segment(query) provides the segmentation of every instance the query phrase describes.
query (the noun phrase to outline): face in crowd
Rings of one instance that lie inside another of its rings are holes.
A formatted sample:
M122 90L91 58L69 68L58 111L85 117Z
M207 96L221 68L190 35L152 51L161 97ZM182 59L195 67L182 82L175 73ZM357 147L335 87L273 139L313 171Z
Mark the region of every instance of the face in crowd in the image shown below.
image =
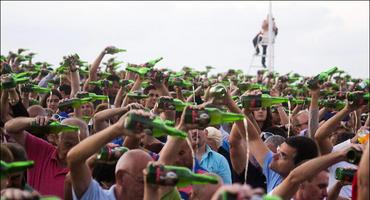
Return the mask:
M150 91L149 89L148 96L149 96L146 100L145 107L149 108L150 109L154 108L155 102L156 104L158 97L159 99L159 92L157 90L153 89L151 89Z
M51 95L47 98L46 102L47 108L51 109L54 113L56 113L58 109L60 99L59 98L57 95Z

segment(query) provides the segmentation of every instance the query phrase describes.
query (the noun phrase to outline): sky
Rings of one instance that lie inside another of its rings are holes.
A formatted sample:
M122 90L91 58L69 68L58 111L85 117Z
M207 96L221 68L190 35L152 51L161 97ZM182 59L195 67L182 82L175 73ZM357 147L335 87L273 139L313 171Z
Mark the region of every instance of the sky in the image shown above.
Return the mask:
M19 48L27 48L37 53L33 61L46 61L57 66L64 55L78 53L82 59L91 63L106 46L113 45L128 51L114 56L120 61L139 64L158 57L164 58L157 66L179 71L184 65L203 71L208 64L214 67L213 73L224 72L230 69L240 69L247 72L251 64L256 65L261 64L258 57L251 63L254 51L251 39L260 31L262 22L267 16L269 8L269 1L252 2L248 1L152 1L148 2L90 1L56 1L25 2L17 1L1 1L1 54L6 56L9 51L15 51ZM308 2L272 1L272 12L279 30L274 47L274 69L282 74L293 71L309 77L333 66L337 66L355 77L369 78L369 1L363 1L332 1L328 2L318 1ZM104 61L113 56L106 55ZM258 69L252 69L251 74Z

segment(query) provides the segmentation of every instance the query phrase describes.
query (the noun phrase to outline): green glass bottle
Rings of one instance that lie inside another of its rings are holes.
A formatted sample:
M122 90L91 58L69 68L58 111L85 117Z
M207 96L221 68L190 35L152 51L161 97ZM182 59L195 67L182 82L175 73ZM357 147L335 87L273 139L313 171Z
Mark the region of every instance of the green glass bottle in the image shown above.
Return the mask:
M173 79L169 79L169 85L172 86L176 86L184 88L189 88L193 86L193 84L192 83L181 78L171 78Z
M34 161L25 161L13 162L7 163L1 160L0 161L0 174L1 179L6 176L13 173L25 171L26 169L34 166Z
M159 62L163 59L163 57L159 57L159 58L152 60L149 61L144 64L143 63L143 67L150 68L152 68Z
M198 110L192 109L191 108L186 110L185 117L185 123L190 124L197 124L201 127L203 127L221 124L225 123L229 123L242 120L243 120L245 115L228 112L224 112L220 110L217 108L207 108Z
M152 70L153 70L152 68L144 67L137 68L135 67L131 67L127 66L126 69L126 71L132 72L141 75L139 76L144 76Z
M107 146L105 146L101 148L97 156L97 160L98 162L109 163L116 163L119 159L125 152L129 151L129 149L125 147L121 146L112 148Z
M260 84L255 83L251 83L243 82L239 84L238 85L239 90L244 91L250 90L261 89L266 89L266 87Z
M318 102L320 106L325 106L323 107L331 108L336 110L340 110L344 108L346 104L345 103L345 102L334 99L322 99L324 100L319 100L319 102Z
M101 80L97 81L90 81L89 84L92 85L102 88L103 87L111 87L113 86L113 82L108 80Z
M135 81L131 80L125 79L127 80L120 80L119 84L121 84L119 85L124 87L132 83L135 83L133 82Z
M362 153L362 152L357 150L353 148L352 149L348 151L346 155L347 159L348 162L353 164L358 165L361 159Z
M55 134L62 132L75 132L79 130L79 127L74 125L65 125L60 123L56 121L49 121L49 123L48 124L44 126L40 126L33 122L30 127L29 130L34 133Z
M93 99L89 97L85 97L87 98L73 98L66 100L58 105L59 110L60 109L63 109L69 107L76 108L80 107L85 104L93 101Z
M218 182L217 178L213 176L210 176L202 174L198 174L191 172L189 168L184 167L165 165L153 166L152 164L147 167L148 173L146 177L147 183L160 185L165 186L176 186L180 188L186 187L190 185L201 184L217 184Z
M30 106L33 105L40 105L40 102L38 100L34 99L30 99L30 103L29 101Z
M51 89L49 88L40 87L40 86L32 84L25 84L21 89L22 92L28 92L26 93L33 92L41 94L50 93L51 91Z
M365 105L369 105L370 93L356 92L358 93L348 93L347 96L347 100L350 102L352 102L359 106Z
M132 113L130 113L127 117L124 124L125 124L125 128L135 131L141 130L145 130L146 133L151 135L154 137L160 137L165 135L169 135L182 138L184 139L187 137L187 133L184 132L176 129L176 128L169 126L162 120L158 117L156 117L153 119Z
M281 103L285 103L289 101L289 98L283 97L273 97L269 95L265 94L261 94L263 95L245 95L241 96L241 100L243 108L251 108L266 107L270 107L273 105L279 104Z
M14 74L3 74L1 77L1 88L4 89L8 89L15 88L17 85L25 83L30 81L31 80L27 77L16 78L12 75Z
M189 103L185 103L180 100L181 99L177 99L161 97L157 100L158 104L158 108L164 110L170 110L183 111L186 106L189 106L194 104Z
M311 79L307 82L308 86L308 88L313 89L318 88L318 84L322 84L326 81L327 81L330 76L337 72L338 68L337 67L333 67L329 69L323 72L322 72Z
M336 167L335 176L336 180L346 181L351 182L353 181L353 178L357 170L355 169L349 169L338 167L337 169Z
M128 93L127 92L127 96L131 98L138 99L144 99L149 97L149 96L144 94L143 92L139 91L133 91Z
M226 96L227 92L227 90L225 86L221 84L217 84L213 86L212 86L209 91L209 93L211 97L222 98Z
M121 49L116 47L110 47L112 48L108 48L106 51L107 54L114 54L122 52L126 52L126 50L125 49Z
M98 95L94 93L89 93L88 96L89 97L93 100L91 101L97 101L98 100L103 101L104 100L108 100L108 96L104 95Z

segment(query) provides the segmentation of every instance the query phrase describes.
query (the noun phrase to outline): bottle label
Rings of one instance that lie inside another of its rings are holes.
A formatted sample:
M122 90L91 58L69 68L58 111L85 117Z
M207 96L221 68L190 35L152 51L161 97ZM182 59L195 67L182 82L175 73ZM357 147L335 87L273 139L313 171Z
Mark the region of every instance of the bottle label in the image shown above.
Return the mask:
M206 110L194 110L190 109L186 111L188 112L186 113L185 114L185 123L190 124L197 124L202 127L203 127L207 126L210 122L210 117Z
M246 96L242 96L242 104L243 108L255 108L262 107L262 99L261 95L250 95Z

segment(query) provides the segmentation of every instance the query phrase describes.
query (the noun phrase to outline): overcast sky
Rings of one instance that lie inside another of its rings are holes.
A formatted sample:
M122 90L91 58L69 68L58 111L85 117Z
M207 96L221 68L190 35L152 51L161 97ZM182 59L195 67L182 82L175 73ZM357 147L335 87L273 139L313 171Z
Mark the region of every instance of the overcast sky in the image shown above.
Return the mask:
M253 52L252 39L260 29L262 21L268 15L269 1L257 2L219 2L183 2L71 2L1 2L1 54L6 54L21 47L28 48L37 53L34 61L45 61L57 65L65 54L78 53L82 59L91 63L104 47L112 45L128 50L117 55L118 60L139 64L151 59L163 56L164 60L160 62L159 67L168 67L174 70L180 70L184 65L203 70L207 64L216 67L215 72L222 72L232 68L247 71L251 61ZM313 75L332 66L337 66L355 76L364 78L369 76L369 1L351 2L277 2L273 1L273 15L279 30L275 46L275 70L281 73L292 71L307 75ZM111 57L106 55L105 60Z

